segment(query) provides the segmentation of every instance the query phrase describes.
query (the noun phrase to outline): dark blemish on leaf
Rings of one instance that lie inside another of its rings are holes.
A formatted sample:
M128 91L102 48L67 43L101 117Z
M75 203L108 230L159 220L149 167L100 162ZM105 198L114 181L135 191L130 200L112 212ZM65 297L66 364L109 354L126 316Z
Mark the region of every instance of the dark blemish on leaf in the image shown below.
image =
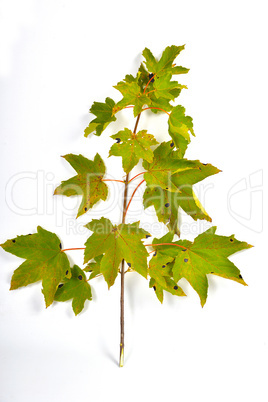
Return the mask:
M243 279L242 275L240 273L239 278L242 279Z
M186 258L185 257L184 262L188 262L188 259Z
M93 272L93 270L88 270L88 272Z
M212 274L214 274L213 270L211 273Z
M87 207L85 207L84 210L87 211Z
M78 278L80 280L84 279L83 278L82 275L79 275Z
M171 204L167 203L166 202L165 207L169 207L170 205Z
M131 267L131 263L127 263L128 266Z
M178 290L178 286L176 284L173 289L176 290Z
M67 269L66 274L67 276L69 272L69 271Z
M157 252L156 252L152 255L155 256L157 255Z
M146 239L147 238L151 237L151 235L146 235Z
M198 167L199 170L201 170L201 167Z
M170 262L167 262L166 265L170 264Z
M61 250L62 248L62 246L60 242L59 246Z
M203 166L207 166L207 164L203 163L202 162Z
M235 240L231 238L230 237L230 242L233 242Z
M154 77L153 79L154 75L155 74L151 73L149 75L149 81L150 79L153 84L154 81Z
M12 242L15 243L17 241L13 239Z
M166 186L166 190L169 190L168 186L167 188Z
M64 284L60 284L59 283L58 288L62 288Z
M33 234L29 234L27 235L31 235Z
M121 139L120 138L116 138L116 142L119 143L121 142Z
M163 265L162 268L165 268L166 266L167 265Z
M181 250L184 252L187 250L185 249Z
M174 142L171 142L170 147L173 147L174 146Z
M153 286L154 291L156 291L156 286Z

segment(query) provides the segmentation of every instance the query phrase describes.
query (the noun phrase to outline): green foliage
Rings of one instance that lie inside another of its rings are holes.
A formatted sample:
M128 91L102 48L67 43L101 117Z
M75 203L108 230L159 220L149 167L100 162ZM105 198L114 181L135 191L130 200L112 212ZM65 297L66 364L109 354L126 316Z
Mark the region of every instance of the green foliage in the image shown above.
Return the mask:
M100 220L93 220L85 226L91 231L94 232L88 239L86 243L84 262L86 263L92 259L103 254L104 255L100 263L100 271L107 283L109 288L113 285L119 271L119 266L123 258L131 268L146 278L147 278L147 258L148 254L146 249L141 240L142 239L149 235L149 233L139 227L139 221L131 224L122 224L118 226L112 224L110 220L102 217Z
M59 238L54 234L38 226L36 234L18 236L14 239L8 240L3 244L0 245L4 250L26 260L15 270L11 280L11 290L37 282L42 281L42 289L47 307L52 303L58 286L66 277L70 278L71 274L69 261L65 253L61 251L61 244Z
M89 284L83 271L76 264L71 270L71 278L67 278L59 285L54 297L54 301L64 302L72 299L72 307L75 315L79 314L83 309L86 300L92 300L91 288Z
M108 187L102 180L106 170L104 163L99 154L96 154L93 161L89 160L81 155L68 154L63 157L68 161L78 174L70 179L62 182L61 185L56 188L54 194L56 195L75 196L82 195L82 200L78 210L77 217L78 217L87 212L95 204L100 200L106 200L108 193Z
M193 243L187 240L174 241L173 245L162 245L157 248L157 254L161 255L161 262L170 263L172 257L175 263L172 266L172 276L177 283L181 278L185 278L191 285L199 295L202 307L207 300L208 285L207 274L212 274L236 281L241 284L246 285L241 275L240 271L227 257L239 251L253 247L245 242L238 241L233 235L228 237L215 235L216 227L214 226L198 236L197 236ZM154 240L154 244L161 243L169 243L172 239L173 235L169 233L160 239Z
M142 130L135 134L129 129L125 128L124 130L120 131L116 134L115 134L110 137L118 141L111 147L110 151L109 156L122 156L123 169L128 174L138 163L140 159L143 159L150 163L153 161L153 152L151 146L158 144L153 135L147 134L147 130Z
M115 114L117 110L115 106L115 102L110 98L108 96L105 100L105 103L98 102L94 102L91 108L90 107L90 112L96 116L96 118L90 122L89 126L85 129L85 134L86 138L89 134L95 132L95 135L100 136L101 134L104 130L111 122L116 121L116 119L114 115Z
M84 249L84 269L79 268L76 264L72 268L65 252L73 249L62 250L60 240L56 235L38 226L36 234L19 236L0 245L6 251L26 260L14 272L11 281L11 290L37 282L42 281L42 290L47 308L54 301L61 302L72 300L73 310L76 316L82 311L87 300L92 300L91 286L88 282L102 276L110 288L121 273L121 301L124 289L124 260L128 266L126 272L137 272L145 278L150 278L148 284L162 304L164 297L164 291L176 296L186 296L178 282L184 277L199 295L202 307L206 303L208 291L208 282L207 275L213 274L246 285L238 268L227 258L238 251L250 248L249 244L237 240L233 235L228 237L216 235L214 226L196 237L194 241L179 240L181 229L180 209L196 220L213 221L195 194L194 185L221 171L211 164L184 158L192 137L195 136L192 118L187 115L184 106L174 104L175 100L186 87L173 80L172 76L188 73L189 69L175 65L175 61L185 46L168 46L157 59L147 47L143 52L144 61L140 65L136 75L128 75L113 87L121 93L121 99L117 102L107 96L104 103L94 102L89 111L95 116L85 130L85 136L90 138L90 134L101 135L109 124L116 121L115 115L126 107L133 107L133 114L137 117L135 129L123 128L110 137L116 141L110 149L109 156L121 156L123 169L122 176L117 182L122 182L124 187L123 198L119 197L118 202L123 204L123 213L121 223L114 224L106 217L91 220L85 227L92 232L86 241ZM106 201L108 197L108 187L105 181L106 168L101 156L97 153L92 161L81 155L70 154L63 156L78 174L63 182L55 189L55 195L80 196L81 201L77 214L77 218L89 211L100 200ZM141 227L139 222L126 223L128 208L137 190L144 181L146 184L143 196L143 208L153 207L159 222L165 224L167 233L163 237L144 244L143 240L152 236ZM148 134L146 130L136 131L141 116L145 110L155 113L164 113L164 117L167 121L167 141L159 144L156 139L159 133ZM131 195L128 194L128 183L139 176L141 180ZM142 160L143 171L131 178L131 171ZM148 262L149 254L146 247L153 247L154 253Z

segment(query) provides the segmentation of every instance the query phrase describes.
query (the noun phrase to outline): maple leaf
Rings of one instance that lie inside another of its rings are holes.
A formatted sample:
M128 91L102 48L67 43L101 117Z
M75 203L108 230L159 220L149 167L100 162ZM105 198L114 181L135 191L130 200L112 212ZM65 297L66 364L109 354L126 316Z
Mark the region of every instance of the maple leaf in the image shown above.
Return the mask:
M190 142L190 133L195 136L193 128L192 118L185 115L185 108L177 104L172 110L169 117L168 122L168 127L169 133L173 140L176 146L180 151L180 156L183 157L187 148L187 147Z
M150 107L152 107L151 112L155 113L163 113L163 110L167 112L168 112L174 107L169 103L171 99L167 99L162 97L156 97L155 92L156 94L156 90L154 88L153 84L154 80L150 81L150 75L149 73L144 66L142 62L139 69L139 72L138 83L142 91L144 92L145 88L147 88L147 90L146 94L150 100ZM174 98L178 96L180 94L181 90L182 89L171 89L170 92L173 96ZM162 111L157 109L158 108L162 109Z
M174 192L184 192L187 199L189 196L189 186L205 178L206 177L219 172L219 170L211 165L202 164L200 161L195 160L193 161L180 158L180 150L174 150L174 142L162 142L154 151L154 158L152 164L145 161L143 163L143 167L148 171L144 173L144 177L150 190L155 187L161 187L162 189Z
M178 229L179 220L178 209L180 207L195 220L200 219L211 221L211 219L201 204L194 192L193 185L209 176L219 173L221 171L210 164L204 164L197 160L195 161L188 161L190 163L186 169L174 173L170 176L170 180L176 188L176 191L169 191L153 184L149 185L145 190L143 198L144 209L150 206L154 206L157 216L159 221L168 225L169 229L179 235L179 227ZM161 147L162 150L161 154L168 159L178 157L178 152L175 152L168 148L171 144L167 143Z
M131 268L146 278L147 278L147 258L148 254L146 249L141 240L150 234L139 227L139 221L131 224L121 224L118 226L113 225L109 219L103 217L98 220L93 220L84 226L94 233L88 238L85 244L84 264L85 263L94 258L103 254L104 255L100 263L100 273L104 276L109 288L113 285L119 271L119 266L123 258Z
M120 131L116 134L115 134L110 137L118 141L111 147L110 151L109 156L122 156L123 169L128 174L138 163L141 158L149 162L153 162L153 152L150 147L154 145L158 144L153 135L147 134L147 130L142 130L135 134L129 129L125 128L124 130Z
M145 58L145 62L148 72L142 63L139 71L141 75L140 80L143 84L143 87L147 89L146 94L151 99L150 107L154 107L150 110L154 113L160 113L161 109L168 112L174 108L169 102L179 96L182 89L187 87L178 83L177 81L171 81L172 74L181 74L186 73L190 70L180 66L175 66L173 63L175 59L184 47L185 46L170 46L165 49L159 61L154 57L151 51L147 48L144 49L143 54Z
M75 169L78 174L70 179L64 181L55 189L54 194L57 195L73 196L82 195L82 200L78 210L77 218L88 211L87 210L91 208L100 200L106 200L108 193L108 187L102 180L106 170L104 163L99 154L96 154L93 161L88 159L81 155L68 154L68 155L63 156L71 165Z
M154 158L151 164L144 160L143 165L147 172L143 174L148 186L153 187L158 187L159 186L164 189L172 191L177 191L177 187L173 183L171 179L172 175L177 172L182 170L187 169L191 166L191 162L185 159L178 159L178 151L173 151L174 143L162 142L154 151Z
M181 278L185 278L199 295L202 307L203 307L207 299L208 285L207 275L212 274L236 281L241 284L246 285L241 275L239 270L227 257L241 250L253 247L245 242L238 241L232 234L230 237L215 235L216 227L212 227L195 238L194 243L187 240L182 240L172 243L177 246L164 245L157 247L157 253L168 256L170 262L170 257L174 257L174 264L172 269L174 281L178 282ZM166 242L166 238L155 240L155 243L162 243Z
M37 228L37 233L30 235L24 235L18 236L14 239L8 240L3 244L0 245L4 250L26 260L15 270L11 280L11 284L10 291L42 280L42 291L45 298L46 308L53 302L55 293L60 282L71 276L70 266L69 261L65 253L61 251L61 244L59 238L53 233L46 230L39 226Z
M148 286L154 289L157 297L162 304L164 296L164 290L174 295L181 296L186 296L182 289L180 288L172 278L172 271L170 263L173 262L174 258L163 255L157 253L149 262L149 270L148 272L151 278Z
M164 75L170 72L173 74L178 74L179 69L178 68L173 72L174 67L173 65L174 61L183 49L184 50L185 46L176 46L172 45L167 47L163 52L161 57L159 61L156 60L151 51L147 48L144 49L143 53L142 53L146 61L145 63L147 68L150 72L155 74L158 76ZM183 70L179 73L186 73L188 69Z
M90 280L94 278L99 275L101 275L100 269L101 261L103 257L103 254L100 255L95 257L94 260L96 261L91 261L84 269L85 272L89 272L91 273L89 279Z
M59 285L54 297L54 300L60 302L64 302L72 299L72 307L75 315L79 314L83 309L86 300L92 300L91 288L87 280L84 272L75 264L71 270L71 278L67 278Z
M130 105L134 105L134 116L137 116L142 110L143 106L150 103L150 99L147 95L143 93L139 84L139 75L138 73L136 79L131 75L127 75L124 80L117 83L114 88L120 91L123 96L122 100L117 103L117 107L121 109L125 107Z
M171 73L160 77L157 77L154 82L155 95L157 99L161 97L164 98L171 100L174 100L180 93L183 88L187 89L187 86L179 84L177 81L171 81L171 77L172 75ZM179 89L179 92L175 91Z
M99 102L94 102L90 109L90 113L94 114L97 117L91 121L88 126L85 130L85 137L94 132L95 135L100 136L105 129L111 122L116 121L116 117L113 115L119 110L116 106L112 98L107 97L105 100L105 103Z

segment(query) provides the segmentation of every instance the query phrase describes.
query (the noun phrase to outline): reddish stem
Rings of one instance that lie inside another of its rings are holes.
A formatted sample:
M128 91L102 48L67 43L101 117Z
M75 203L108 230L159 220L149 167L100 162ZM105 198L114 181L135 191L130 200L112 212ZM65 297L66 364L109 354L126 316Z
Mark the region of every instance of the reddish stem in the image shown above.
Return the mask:
M84 250L85 248L86 247L82 248L70 248L61 250L61 252L63 252L71 250Z
M107 181L118 182L124 183L126 182L122 180L110 179L102 179L103 182Z
M129 183L136 178L141 175L147 172L142 172L140 173L135 176L130 180L129 179Z
M154 74L147 83L144 90L143 94L145 94L147 88L149 84L154 78L156 75L157 74Z
M137 186L133 192L131 197L129 201L125 211L124 216L126 216L126 214L131 203L135 194L139 187L144 181L145 183L145 180L142 180Z

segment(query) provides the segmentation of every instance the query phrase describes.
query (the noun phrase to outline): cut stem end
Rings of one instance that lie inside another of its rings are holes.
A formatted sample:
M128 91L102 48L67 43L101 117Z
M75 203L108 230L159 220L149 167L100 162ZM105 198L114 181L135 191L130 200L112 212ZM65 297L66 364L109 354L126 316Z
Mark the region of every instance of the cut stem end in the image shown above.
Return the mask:
M120 354L119 367L123 367L124 365L124 349L121 345L120 350Z

